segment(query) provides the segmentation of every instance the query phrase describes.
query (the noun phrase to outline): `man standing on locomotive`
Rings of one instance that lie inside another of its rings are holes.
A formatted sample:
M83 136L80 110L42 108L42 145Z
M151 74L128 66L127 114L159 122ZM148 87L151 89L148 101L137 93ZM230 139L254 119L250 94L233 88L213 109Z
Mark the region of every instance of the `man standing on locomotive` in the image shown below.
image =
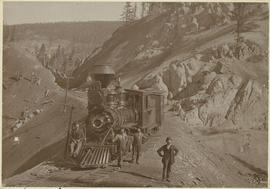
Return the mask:
M166 144L161 147L157 150L158 155L162 157L163 169L162 178L163 182L165 179L169 182L170 182L169 177L170 177L171 167L174 162L176 156L178 152L178 149L173 145L172 144L172 139L169 137L167 137L166 140Z
M112 130L112 135L113 139L112 141L117 143L117 149L118 163L118 167L121 168L121 165L123 160L123 156L125 152L126 148L127 138L127 136L124 129L122 127L121 132L121 133L116 135L115 137L115 134Z
M84 138L84 133L80 128L79 123L76 123L73 127L72 129L71 136L70 153L72 158L73 156L75 159L78 155L82 146L82 145Z
M143 133L142 133L140 128L138 128L136 133L134 135L133 141L133 145L132 152L133 150L132 157L132 164L134 161L134 157L136 153L136 164L139 164L139 158L141 154L142 142L143 138L146 138Z

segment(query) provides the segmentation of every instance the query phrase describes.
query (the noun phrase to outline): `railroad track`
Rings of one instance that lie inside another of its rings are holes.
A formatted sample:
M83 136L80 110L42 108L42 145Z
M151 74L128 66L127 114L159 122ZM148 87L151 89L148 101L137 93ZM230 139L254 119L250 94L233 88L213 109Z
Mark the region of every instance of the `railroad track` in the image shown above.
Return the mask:
M79 186L83 187L88 186L93 186L100 182L104 181L105 180L110 176L108 175L114 171L114 169L112 168L109 167L105 168L97 168L93 170L90 170L82 172L77 176L73 179L63 183L61 183L61 186L66 187L75 186Z

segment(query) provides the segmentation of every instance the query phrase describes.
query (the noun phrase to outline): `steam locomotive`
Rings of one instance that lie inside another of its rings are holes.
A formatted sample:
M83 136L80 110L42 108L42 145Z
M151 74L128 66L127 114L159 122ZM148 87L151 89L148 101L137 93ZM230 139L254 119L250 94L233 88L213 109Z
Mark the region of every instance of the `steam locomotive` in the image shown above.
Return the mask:
M123 89L120 84L120 80L115 74L111 67L107 65L96 65L90 75L92 80L88 88L88 116L79 121L85 132L85 139L83 145L77 158L78 166L82 168L105 166L111 162L118 147L112 142L110 133L113 131L117 133L120 129L124 128L128 134L132 135L136 128L140 128L145 135L151 135L151 133L158 131L162 125L164 117L163 109L164 105L164 97L160 91Z

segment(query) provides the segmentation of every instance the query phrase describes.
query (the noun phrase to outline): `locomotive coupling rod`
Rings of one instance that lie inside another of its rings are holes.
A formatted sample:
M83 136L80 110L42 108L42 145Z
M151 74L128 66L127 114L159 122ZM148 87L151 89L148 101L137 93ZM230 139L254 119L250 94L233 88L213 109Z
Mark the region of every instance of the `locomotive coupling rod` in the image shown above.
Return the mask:
M71 106L70 114L69 118L68 129L67 135L66 146L65 153L64 157L66 158L68 151L69 141L70 143L71 130L72 126L71 128L72 116L74 108L75 110L74 106Z

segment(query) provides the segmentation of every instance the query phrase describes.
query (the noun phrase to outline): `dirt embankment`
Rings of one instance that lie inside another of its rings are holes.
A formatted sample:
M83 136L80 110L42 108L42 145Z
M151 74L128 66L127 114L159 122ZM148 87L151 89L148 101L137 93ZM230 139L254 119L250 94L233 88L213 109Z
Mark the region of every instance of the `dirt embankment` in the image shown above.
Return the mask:
M67 130L70 107L67 112L63 114L64 100L64 91L55 84L53 75L40 64L32 55L17 47L16 44L10 44L4 47L4 69L3 74L4 78L3 101L3 144L2 142L3 150L2 154L3 170L2 175L5 178L31 167L55 155L54 151L44 156L39 155L45 148L52 149L54 144L56 144L64 138ZM73 96L68 97L68 105L73 105L75 108L73 119L78 119L86 115L86 104L82 101Z

